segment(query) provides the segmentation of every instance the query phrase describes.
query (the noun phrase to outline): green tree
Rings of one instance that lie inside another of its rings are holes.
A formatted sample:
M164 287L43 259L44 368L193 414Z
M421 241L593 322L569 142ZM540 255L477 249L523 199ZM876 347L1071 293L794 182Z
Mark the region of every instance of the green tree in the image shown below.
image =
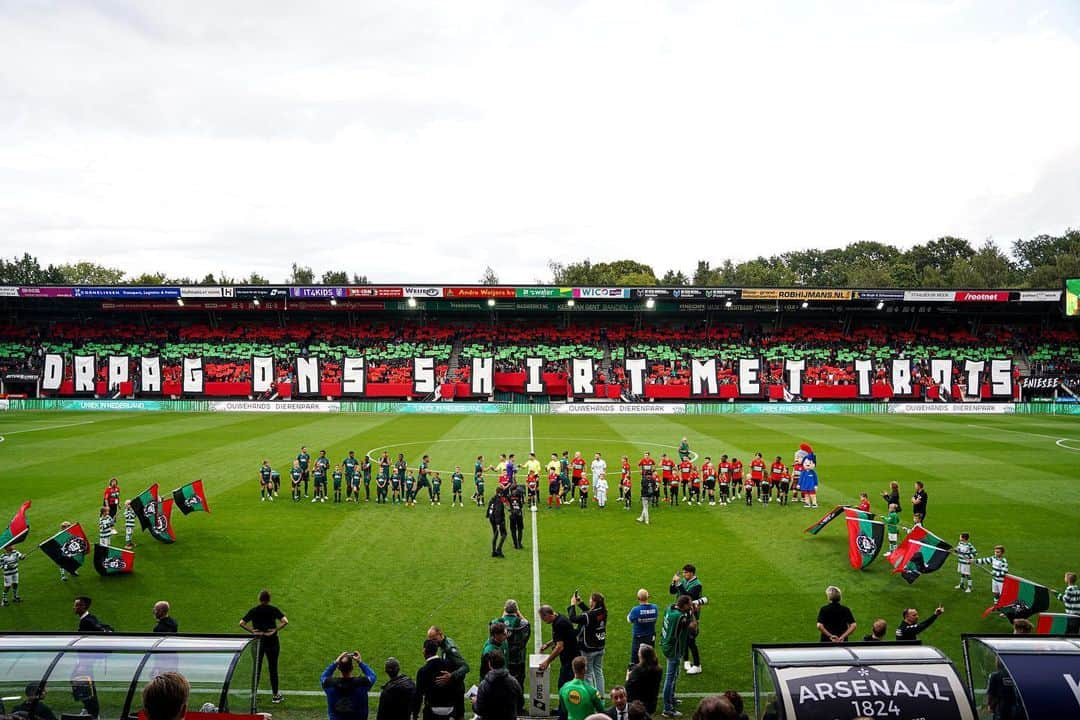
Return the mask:
M199 285L206 286L213 286L219 284L213 273L208 273L199 283Z
M577 263L563 264L552 261L548 265L552 273L552 284L563 286L609 286L632 285L656 285L657 281L653 269L648 265L631 260L620 260L607 263L593 263L587 259Z
M76 285L116 285L122 282L125 274L123 270L116 268L112 268L86 261L72 264L64 264L59 267L64 283Z
M321 277L321 284L325 285L342 286L348 284L348 274L344 271L333 271L327 270Z
M499 285L499 278L493 269L489 266L487 266L484 271L480 279L480 284L487 286L495 286Z
M51 264L46 268L42 268L37 258L25 252L21 258L15 257L9 262L0 258L0 284L17 285L61 284L65 282L61 269Z
M269 281L258 273L253 271L247 278L241 281L242 284L253 285L268 285Z
M310 267L300 266L295 261L292 265L292 271L287 283L294 285L310 285L314 284L314 273Z
M130 279L131 284L144 286L155 285L164 285L167 279L165 273L158 272L156 273L144 273L141 274Z
M1030 272L1041 266L1054 265L1059 257L1067 254L1075 256L1080 253L1080 230L1069 228L1061 236L1039 235L1029 240L1017 239L1012 246L1012 253L1016 260L1018 268L1025 273Z
M670 287L681 287L690 285L690 280L682 271L668 270L659 281L659 285Z
M1013 261L1002 252L991 240L987 239L979 248L970 260L971 266L981 282L981 287L992 288L1002 288L1015 286L1017 279L1017 272Z
M905 253L905 257L914 267L917 274L921 275L929 268L934 268L944 277L955 261L960 258L970 258L975 252L968 241L963 239L949 236L945 236L924 244L916 245Z
M366 275L361 275L354 273L352 277L352 285L370 285L372 284Z

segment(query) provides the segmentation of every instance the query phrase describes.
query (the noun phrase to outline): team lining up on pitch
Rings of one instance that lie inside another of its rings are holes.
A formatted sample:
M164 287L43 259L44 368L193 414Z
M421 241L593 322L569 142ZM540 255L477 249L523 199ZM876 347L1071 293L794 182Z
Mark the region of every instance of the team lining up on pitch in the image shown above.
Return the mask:
M715 464L709 455L698 466L685 436L678 447L678 461L662 452L658 461L647 450L636 464L640 472L641 522L649 523L649 506L656 507L659 503L724 506L740 501L751 507L755 501L769 506L776 491L776 505L788 505L792 491L805 508L816 508L817 474L816 459L809 445L800 446L789 468L778 454L769 466L760 451L745 466L741 459L723 453ZM358 459L352 450L341 462L333 465L323 449L314 460L304 445L289 469L290 497L296 503L308 497L312 485L311 503L327 502L332 487L334 503L361 501L361 484L365 502L370 502L373 481L376 504L402 504L411 508L425 489L430 505L441 505L443 479L440 471L432 470L430 456L425 454L414 468L400 452L394 460L386 450L376 461L369 453ZM519 477L524 476L524 503L535 510L540 502L541 479L546 476L548 508L557 507L577 501L581 508L588 508L590 494L601 509L607 505L609 487L607 462L597 451L588 467L580 451L552 452L547 466L543 466L532 451L520 466L514 453L501 454L497 463L486 466L483 454L476 457L473 469L473 493L468 499L480 507L486 504L486 475L493 472L497 480L496 494L509 495L512 488L520 488ZM261 501L274 501L281 491L281 476L265 458L258 470ZM629 509L632 501L634 481L630 457L623 455L619 464L618 501ZM464 506L465 475L458 464L450 476L451 505Z

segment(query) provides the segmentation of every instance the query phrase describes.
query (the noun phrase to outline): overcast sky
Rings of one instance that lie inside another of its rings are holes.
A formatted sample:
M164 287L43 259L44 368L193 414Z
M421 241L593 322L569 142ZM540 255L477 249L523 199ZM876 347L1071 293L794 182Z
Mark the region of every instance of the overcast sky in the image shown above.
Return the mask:
M90 260L139 272L261 274L283 282L291 262L366 274L375 281L476 282L487 264L507 283L548 279L547 260L636 258L664 270L790 250L876 240L907 246L945 234L1001 243L1080 225L1080 4L1074 0L867 1L741 0L736 2L520 1L166 2L0 0L0 256L29 251L48 263Z

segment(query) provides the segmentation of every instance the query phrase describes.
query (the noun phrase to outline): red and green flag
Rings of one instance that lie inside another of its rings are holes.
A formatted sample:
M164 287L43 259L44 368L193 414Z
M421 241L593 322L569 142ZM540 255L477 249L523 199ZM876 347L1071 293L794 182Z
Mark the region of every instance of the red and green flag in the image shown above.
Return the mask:
M158 495L158 485L155 483L131 500L131 506L137 517L143 530L151 530L156 524L156 520L159 510L160 501Z
M74 575L78 575L77 571L84 563L86 555L90 553L90 544L84 532L79 524L75 523L56 534L39 545L40 549L61 568Z
M878 555L882 547L884 539L884 523L871 519L874 514L846 507L845 512L849 538L849 561L853 568L861 570L871 564Z
M887 559L893 566L893 573L900 573L909 584L915 582L921 575L930 573L940 569L946 561L952 549L951 545L931 532L921 525L915 525L896 549L887 555Z
M1048 609L1050 604L1050 594L1048 588L1018 576L1006 574L1002 584L1002 590L997 601L983 612L983 617L987 617L991 612L998 611L1011 620L1026 618L1037 613L1041 613Z
M133 573L135 556L133 551L117 547L109 547L99 544L94 545L94 566L97 572L103 576L123 574Z
M201 511L210 512L203 486L203 481L200 479L187 484L180 488L173 491L172 496L175 506L178 509L185 515L197 511Z
M28 500L23 503L5 530L0 535L0 549L20 543L26 540L30 529L29 522L26 516L27 511L31 506L31 501Z
M813 525L803 531L814 535L818 534L825 526L844 513L845 507L839 504L830 510L818 521Z
M150 531L154 538L161 542L169 544L175 542L175 535L171 523L171 514L174 504L174 500L170 497L160 501L158 511L155 518L155 525L151 527Z
M1038 616L1035 626L1036 634L1051 635L1080 635L1080 616L1061 613L1043 613Z

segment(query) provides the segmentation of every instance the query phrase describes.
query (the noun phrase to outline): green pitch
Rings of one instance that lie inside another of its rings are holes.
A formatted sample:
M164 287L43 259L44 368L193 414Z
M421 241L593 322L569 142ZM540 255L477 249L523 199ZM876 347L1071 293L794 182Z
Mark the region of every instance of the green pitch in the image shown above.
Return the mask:
M925 481L930 496L927 527L952 543L965 530L983 556L1003 542L1014 573L1059 589L1064 571L1077 569L1076 507L1080 430L1075 419L1047 417L752 416L599 418L427 416L202 414L76 414L15 412L0 416L0 522L6 522L24 499L32 499L30 540L19 547L27 553L67 520L81 522L92 541L97 539L96 517L106 480L116 474L126 499L157 481L163 493L202 477L213 514L173 515L177 544L166 546L139 532L134 576L100 578L88 563L79 576L61 584L56 566L36 551L21 566L23 603L0 609L0 630L74 630L72 598L90 594L97 615L121 631L145 632L153 628L152 603L167 598L183 632L230 633L264 587L291 620L282 637L281 683L287 701L273 710L288 717L320 715L319 673L341 650L359 648L383 681L382 661L394 654L411 676L422 660L421 645L427 627L436 623L458 641L475 671L488 622L511 596L534 618L533 532L539 537L539 597L563 611L573 590L604 592L610 613L606 661L607 687L622 681L629 647L628 611L640 586L663 605L671 577L685 562L695 563L710 603L704 612L700 643L704 673L679 679L682 693L751 689L751 643L815 641L814 621L827 584L838 584L857 618L860 638L877 616L888 620L890 637L904 607L915 604L926 616L940 602L947 612L922 638L946 651L962 666L960 633L1007 631L1004 620L979 616L990 603L989 576L976 570L976 593L956 592L955 562L909 586L880 558L864 573L848 567L846 531L839 521L814 538L801 532L833 504L857 502L859 491L869 492L875 512L883 512L880 495L895 478L908 499L915 479ZM616 503L618 459L626 453L634 466L644 450L673 453L683 435L699 455L736 455L747 464L755 451L789 460L800 442L812 443L820 460L819 510L755 506L658 508L647 528ZM472 490L472 463L479 453L491 464L500 452L514 452L523 463L532 445L545 465L551 451L601 452L609 464L609 507L527 513L524 551L505 544L506 559L490 558L490 530L479 507L451 508L449 474L458 463L466 474L466 499ZM404 452L412 466L427 452L444 479L442 506L430 507L423 492L417 507L291 503L287 496L288 467L303 443L314 457L324 448L335 464L351 450ZM283 475L283 490L275 503L259 502L257 469L264 457ZM904 524L910 524L910 503L905 500Z

